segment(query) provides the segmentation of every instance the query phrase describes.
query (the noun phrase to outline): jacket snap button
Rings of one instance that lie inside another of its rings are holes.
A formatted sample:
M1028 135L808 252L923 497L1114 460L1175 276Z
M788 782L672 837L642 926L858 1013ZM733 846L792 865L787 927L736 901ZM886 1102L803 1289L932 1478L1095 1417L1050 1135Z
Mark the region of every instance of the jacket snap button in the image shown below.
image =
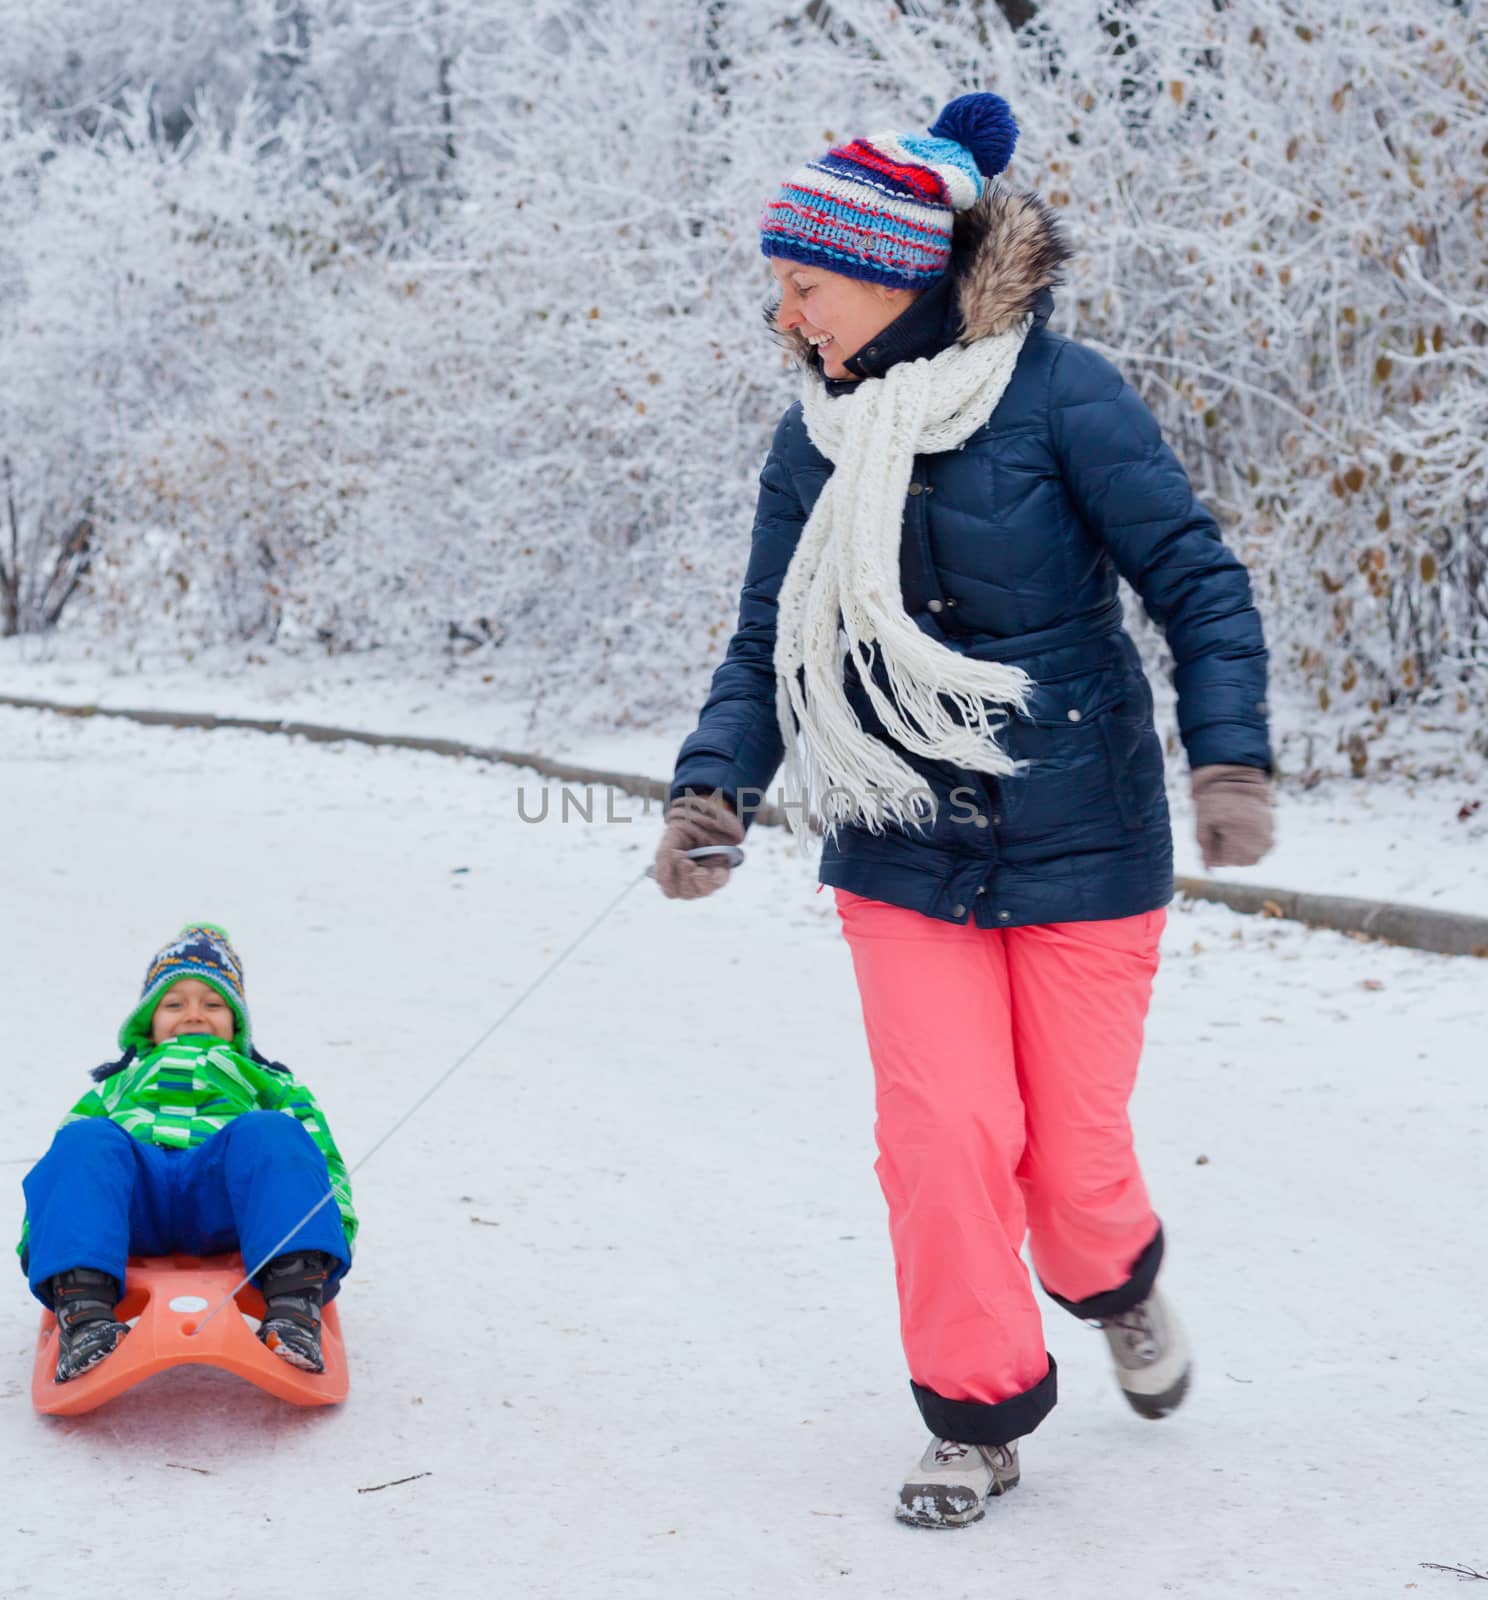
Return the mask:
M1003 820L1001 814L994 814L991 820L993 825L1001 825Z
M1077 708L1070 708L1067 714L1069 720L1073 722L1079 722L1082 718L1082 712Z
M964 904L957 903L952 908L952 916L960 918L966 915L966 908Z
M920 483L916 481L909 484L907 492L911 495L919 495L922 491L924 486Z
M1004 921L1004 922L1010 920L1011 913L1006 910L1000 910L998 913L999 920Z
M928 603L928 610L933 613L940 613L943 608L942 602L938 600L930 600Z
M955 598L948 598L945 603L947 607L954 607L958 604Z
M977 814L974 819L974 825L978 828L985 829L988 825L988 819L985 815Z
M987 893L985 886L980 886L975 893L979 896L983 896Z

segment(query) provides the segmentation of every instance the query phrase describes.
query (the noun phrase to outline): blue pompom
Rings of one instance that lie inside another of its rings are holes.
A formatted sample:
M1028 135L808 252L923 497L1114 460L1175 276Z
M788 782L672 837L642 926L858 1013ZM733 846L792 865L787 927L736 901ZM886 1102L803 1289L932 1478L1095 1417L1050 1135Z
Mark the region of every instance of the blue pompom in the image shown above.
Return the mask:
M946 105L929 131L932 136L952 140L968 150L982 175L990 178L1004 171L1011 159L1018 135L1018 129L1008 103L998 95L991 93L976 93L958 97Z

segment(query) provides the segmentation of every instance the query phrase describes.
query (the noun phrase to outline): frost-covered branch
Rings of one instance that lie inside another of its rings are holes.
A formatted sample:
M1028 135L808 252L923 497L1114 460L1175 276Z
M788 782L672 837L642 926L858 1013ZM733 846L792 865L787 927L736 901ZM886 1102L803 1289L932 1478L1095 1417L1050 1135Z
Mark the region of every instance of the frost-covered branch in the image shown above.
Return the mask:
M17 489L0 570L16 627L41 627L66 593L63 624L188 640L227 633L344 648L497 649L506 692L587 695L591 715L642 718L685 709L728 640L759 462L794 380L761 332L756 222L763 199L801 158L857 131L924 124L951 94L984 86L1008 95L1024 131L1009 181L1045 193L1077 245L1056 325L1110 353L1138 386L1254 573L1281 684L1307 691L1322 717L1352 731L1417 698L1484 703L1487 637L1488 55L1482 18L1435 0L1234 0L1220 8L1157 0L1120 9L1092 0L1039 8L873 0L680 6L665 0L540 0L496 14L479 0L269 0L215 10L156 0L124 12L84 0L66 31L32 8L0 63L0 337L17 381L0 387L0 430ZM85 520L88 550L50 578Z

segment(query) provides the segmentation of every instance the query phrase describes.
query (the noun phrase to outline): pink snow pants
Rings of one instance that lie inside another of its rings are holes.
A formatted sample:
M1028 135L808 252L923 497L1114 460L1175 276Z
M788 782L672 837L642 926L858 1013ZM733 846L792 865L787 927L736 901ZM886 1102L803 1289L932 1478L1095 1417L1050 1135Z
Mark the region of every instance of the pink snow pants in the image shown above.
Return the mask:
M1161 1255L1161 1235L1136 1158L1128 1118L1165 911L1126 918L998 929L952 924L836 889L837 907L855 967L876 1083L878 1174L888 1206L905 1352L917 1399L932 1431L967 1443L1004 1443L1031 1430L1054 1403L1054 1375L1022 1250L1026 1234L1035 1268L1046 1289L1078 1315L1111 1315L1144 1298Z

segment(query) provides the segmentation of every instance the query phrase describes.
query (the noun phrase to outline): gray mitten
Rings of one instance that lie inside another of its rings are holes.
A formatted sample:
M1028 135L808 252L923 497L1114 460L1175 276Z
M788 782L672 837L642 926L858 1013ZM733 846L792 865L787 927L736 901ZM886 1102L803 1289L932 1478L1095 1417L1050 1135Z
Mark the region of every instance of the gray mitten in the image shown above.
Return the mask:
M1206 868L1254 865L1270 850L1274 838L1270 777L1260 768L1212 763L1195 769L1191 775L1191 790L1194 802L1197 838Z
M666 811L666 825L655 859L654 876L663 895L671 899L697 899L712 893L728 881L729 868L720 861L716 863L689 860L685 852L706 845L742 845L744 830L739 819L720 795L713 793L703 795L688 793L673 800Z

